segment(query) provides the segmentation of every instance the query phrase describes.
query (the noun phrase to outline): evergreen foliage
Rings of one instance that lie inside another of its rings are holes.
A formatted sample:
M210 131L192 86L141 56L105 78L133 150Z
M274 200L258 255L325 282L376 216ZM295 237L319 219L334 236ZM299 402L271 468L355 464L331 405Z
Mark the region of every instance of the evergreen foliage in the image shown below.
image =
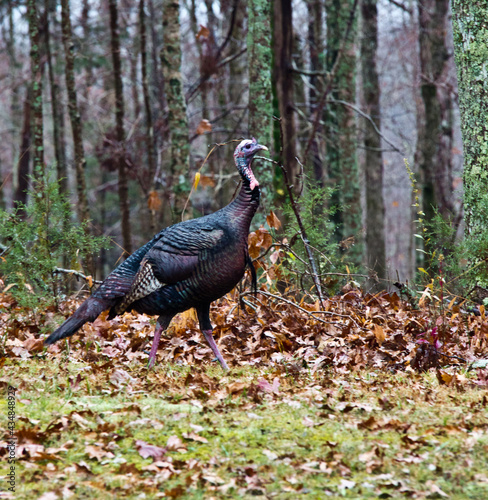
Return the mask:
M85 227L87 223L80 224L70 219L72 212L70 204L60 192L58 182L50 182L45 185L43 192L30 192L30 203L18 206L14 212L10 213L0 209L0 240L1 246L0 275L12 294L21 305L34 308L43 307L54 304L69 276L64 273L60 273L56 270L62 263L77 271L81 269L81 262L90 255L107 246L107 238L90 236Z

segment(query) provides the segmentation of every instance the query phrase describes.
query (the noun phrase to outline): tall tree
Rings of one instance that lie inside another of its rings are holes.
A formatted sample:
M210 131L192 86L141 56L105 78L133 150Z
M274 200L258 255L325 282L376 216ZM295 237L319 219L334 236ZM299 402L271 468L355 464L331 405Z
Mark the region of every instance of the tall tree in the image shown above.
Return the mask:
M27 193L29 181L29 175L30 155L32 138L31 137L31 93L28 89L24 102L23 113L23 123L19 151L19 155L17 175L17 186L14 198L14 207L17 206L21 207L27 203Z
M256 136L261 144L270 145L272 136L272 117L273 113L272 98L272 82L271 78L272 58L271 15L272 3L267 0L248 0L248 29L247 42L249 81L249 133ZM258 174L262 177L263 172Z
M324 51L323 42L323 4L322 0L307 0L308 18L308 38L310 65L311 72L308 89L309 94L308 96L310 112L311 117L317 112L317 107L320 96L323 90L322 85L322 80L319 76L323 71L324 67L323 62L323 55ZM319 134L315 134L310 145L310 161L313 167L314 179L321 185L323 185L325 172L324 171L324 163L321 154L321 142Z
M464 149L464 205L466 225L466 236L475 238L486 230L486 212L488 205L488 135L487 127L488 119L488 79L487 75L488 61L488 29L486 23L488 16L488 5L485 1L473 0L452 0L455 58L458 74L459 100L461 116L461 127Z
M366 212L366 257L368 268L374 271L379 278L386 278L386 259L384 221L385 217L385 212L383 192L383 163L381 149L381 139L378 133L380 129L380 89L377 69L376 58L378 47L377 0L361 0L362 26L361 57L363 103L365 111L371 121L365 120L364 126L365 168Z
M45 181L44 147L43 138L43 103L42 92L43 88L42 75L42 68L40 56L39 17L37 10L35 0L28 0L27 5L27 9L29 28L30 52L32 101L31 105L33 125L33 134L34 138L33 145L33 159L34 173L37 182L41 182L41 186Z
M357 24L355 13L358 0L330 0L326 5L327 35L326 72L334 73L331 96L334 103L326 112L324 118L327 141L326 161L329 181L336 190L332 200L333 205L341 208L334 218L338 231L338 236L344 247L348 249L349 259L359 265L362 259L361 228L361 208L358 164L356 156L356 146L357 136L355 114L348 104L355 103L356 81L355 37Z
M282 143L281 145L284 165L287 169L288 178L293 185L296 191L300 188L296 179L298 171L296 144L295 110L293 90L292 56L293 50L292 0L283 0L273 2L274 8L273 16L274 22L273 28L274 56L274 82L281 120L282 136ZM250 67L254 64L254 60L250 60Z
M150 228L153 233L156 231L156 217L157 195L154 190L155 186L156 163L155 150L155 142L153 120L149 90L147 68L147 36L145 6L145 0L139 0L139 24L141 63L141 75L144 107L146 122L146 140L148 167L148 184L146 189L148 198L148 206L150 217Z
M117 160L118 168L118 190L121 215L121 224L124 253L124 258L132 253L131 228L130 217L130 209L128 191L128 176L125 149L124 110L124 102L121 61L117 1L115 0L109 0L111 47L115 93L116 138L118 143L118 156Z
M420 91L423 105L419 111L416 161L420 175L422 192L422 208L426 222L433 220L435 209L438 209L445 219L453 215L454 205L452 167L453 117L451 89L446 84L450 47L447 37L449 13L449 0L418 0L420 61L421 71Z
M189 192L189 169L190 165L189 146L189 132L181 70L182 55L181 46L179 4L178 0L163 0L163 40L164 44L161 53L161 59L164 77L166 84L166 94L168 105L168 121L170 140L170 171L172 180L171 184L174 196L174 210L175 218L180 216Z
M78 107L77 96L75 86L74 61L74 46L72 38L72 28L71 24L69 0L61 0L61 14L62 34L65 56L65 75L68 98L68 107L71 125L73 140L75 170L76 174L76 185L78 202L77 207L78 218L80 222L87 222L89 218L85 173L86 161L84 151L82 126L80 114Z
M53 5L49 0L45 0L44 5L44 29L43 29L45 40L46 55L50 87L51 107L53 126L53 140L55 153L57 173L57 178L60 184L60 191L65 194L68 192L66 158L65 151L64 116L59 84L54 69L53 57L51 49L50 32L51 28L50 17L54 13L51 12Z

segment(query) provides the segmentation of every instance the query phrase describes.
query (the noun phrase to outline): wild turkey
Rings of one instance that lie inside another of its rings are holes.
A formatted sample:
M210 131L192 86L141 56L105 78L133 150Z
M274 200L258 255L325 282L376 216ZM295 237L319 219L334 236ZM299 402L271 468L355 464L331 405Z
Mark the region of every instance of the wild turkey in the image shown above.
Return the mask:
M246 265L250 266L255 287L256 277L248 252L248 236L250 224L259 204L260 190L251 168L252 159L259 150L268 150L254 139L241 141L234 153L236 166L244 182L237 197L228 205L215 213L199 218L178 223L164 229L145 245L136 251L110 274L92 296L83 303L72 316L44 341L48 345L72 335L86 322L93 321L105 310L109 310L109 319L130 310L151 315L159 315L149 358L149 368L154 364L161 334L168 326L175 315L192 307L196 309L202 333L224 369L229 370L213 338L209 314L210 304L233 289L244 275Z

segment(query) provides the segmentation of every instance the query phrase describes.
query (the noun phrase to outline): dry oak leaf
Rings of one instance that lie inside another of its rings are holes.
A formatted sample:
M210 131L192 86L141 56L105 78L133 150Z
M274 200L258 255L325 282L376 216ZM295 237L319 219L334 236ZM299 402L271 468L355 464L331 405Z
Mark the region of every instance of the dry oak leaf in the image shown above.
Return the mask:
M154 461L158 461L166 454L167 448L160 447L155 445L152 445L144 441L140 440L136 440L135 444L137 449L139 453L142 458L147 458L151 457Z
M201 135L202 135L207 132L211 132L212 130L212 125L209 120L206 119L202 119L198 126L196 130L196 134Z

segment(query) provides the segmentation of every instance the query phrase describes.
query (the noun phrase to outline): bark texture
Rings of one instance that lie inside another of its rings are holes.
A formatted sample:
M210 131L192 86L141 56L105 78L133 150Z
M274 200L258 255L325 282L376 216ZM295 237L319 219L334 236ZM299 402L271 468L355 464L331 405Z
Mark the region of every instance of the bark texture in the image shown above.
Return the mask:
M130 218L130 208L128 192L128 176L125 149L124 108L123 87L122 76L119 33L117 4L116 0L109 0L111 43L111 50L112 54L115 97L116 136L118 144L118 188L121 217L121 224L124 254L124 258L132 253L131 229Z
M50 19L51 15L55 16L55 11L51 12L51 6L49 0L45 0L45 10L44 14L45 18L44 27L44 31L47 63L50 86L51 106L53 125L53 138L56 162L57 176L61 193L68 194L67 173L65 146L65 132L63 106L60 96L61 91L57 75L55 75L54 67L56 63L55 58L53 64L53 57L51 49L50 33L51 29Z
M420 88L423 106L419 111L416 160L421 179L422 195L422 208L426 222L432 221L436 208L446 220L454 214L453 200L452 155L453 125L451 95L451 90L446 84L449 55L449 44L446 35L448 28L449 0L420 0L418 4L421 77Z
M274 1L274 24L273 28L274 62L274 82L281 120L282 136L282 142L280 146L282 150L282 159L287 172L288 178L297 193L300 188L297 181L298 167L296 159L297 154L296 147L296 131L294 111L293 79L292 66L293 42L292 7L291 0Z
M488 17L488 4L481 0L452 0L455 56L458 76L459 98L464 155L464 205L466 225L466 235L474 236L486 229L486 210L488 206L488 29L487 21Z
M40 55L39 18L35 0L29 0L27 3L27 9L29 28L30 51L32 102L31 101L33 144L33 159L34 175L37 182L44 183L45 179L44 149L43 138L43 105L42 92L43 88L42 81L42 69Z
M380 128L380 91L376 60L378 45L377 0L362 0L361 6L362 20L361 62L363 91L363 106L364 110L376 126L377 131L369 120L364 120L366 215L366 257L368 269L372 270L379 278L386 278L386 258L384 225L385 211L383 193L383 163L381 149L381 139L377 132Z
M359 265L362 257L361 213L359 175L355 144L357 139L355 114L349 107L337 102L326 112L324 117L327 142L326 162L329 182L336 190L332 200L333 205L342 208L333 218L338 228L337 233L343 248L347 250L351 261ZM330 72L341 49L343 50L337 69L331 98L348 103L355 102L356 76L355 37L358 22L354 19L349 38L342 42L353 9L355 4L354 0L332 0L326 3L327 37L326 70Z
M75 170L76 174L76 185L78 201L77 206L78 217L80 222L87 222L89 218L85 173L86 161L84 152L82 132L82 125L79 111L75 86L74 63L74 47L72 39L72 31L70 13L69 0L61 0L62 14L62 33L65 56L65 73L66 85L68 96L68 107L71 125L73 140Z
M272 58L271 16L272 10L272 3L267 0L248 0L248 33L247 37L249 82L249 134L256 137L262 145L270 146L272 134L272 116L273 112L272 97L272 82L271 78ZM266 183L262 176L266 172L260 172L256 175Z
M150 200L151 193L155 188L156 162L153 121L148 83L147 64L147 34L146 25L145 4L145 0L140 0L139 5L139 18L141 62L141 70L143 97L146 122L146 140L148 167L148 184L145 190L148 198L148 207L150 218L150 229L153 234L156 230L156 207L151 205Z
M170 168L171 182L174 198L174 221L180 217L190 189L190 179L189 132L181 70L182 55L180 43L180 27L179 4L178 0L163 0L163 48L161 52L161 57L168 107L168 121L170 140Z

